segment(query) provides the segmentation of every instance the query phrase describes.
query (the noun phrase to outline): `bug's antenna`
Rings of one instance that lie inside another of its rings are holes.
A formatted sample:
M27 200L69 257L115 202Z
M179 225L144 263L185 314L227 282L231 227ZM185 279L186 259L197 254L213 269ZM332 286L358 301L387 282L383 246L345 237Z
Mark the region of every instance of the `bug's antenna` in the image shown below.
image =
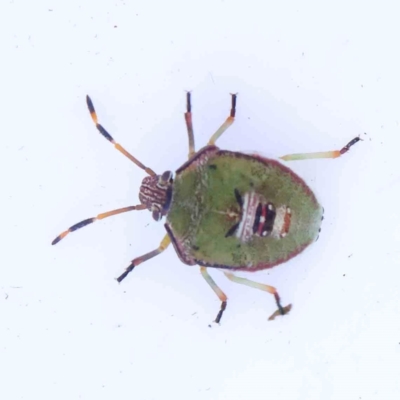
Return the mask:
M59 235L52 241L52 245L56 244L71 232L75 231L98 220L99 220L115 215L127 212L134 210L142 210L146 209L146 204L141 204L136 206L131 206L113 210L100 214L95 217L86 219L80 222L75 224L65 231Z
M138 160L133 156L118 143L115 142L113 138L98 121L97 115L92 101L87 94L86 99L87 105L90 112L91 117L97 128L100 133L109 141L113 144L115 148L123 154L148 174L152 176L156 175L154 171L144 165Z

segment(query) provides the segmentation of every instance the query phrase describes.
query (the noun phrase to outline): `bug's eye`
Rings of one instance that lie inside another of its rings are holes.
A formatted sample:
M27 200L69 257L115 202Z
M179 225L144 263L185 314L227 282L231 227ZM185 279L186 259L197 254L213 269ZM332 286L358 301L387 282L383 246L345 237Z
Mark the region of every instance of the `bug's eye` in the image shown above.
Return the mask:
M159 178L159 184L164 187L165 186L169 184L172 178L172 172L170 171L165 171Z
M161 214L158 208L154 207L153 211L152 212L152 216L155 221L159 221L161 218Z

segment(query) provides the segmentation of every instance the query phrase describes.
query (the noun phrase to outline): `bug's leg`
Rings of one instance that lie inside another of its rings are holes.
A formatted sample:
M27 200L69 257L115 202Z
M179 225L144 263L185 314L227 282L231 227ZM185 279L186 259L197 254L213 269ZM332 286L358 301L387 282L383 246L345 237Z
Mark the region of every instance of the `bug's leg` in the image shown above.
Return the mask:
M232 281L238 283L268 292L274 296L276 303L279 309L273 313L269 318L269 320L273 320L277 316L287 314L291 311L292 305L290 304L284 307L283 308L280 302L280 297L277 291L274 287L249 280L245 278L235 276L234 274L228 272L224 272L225 276Z
M113 210L103 213L99 214L95 217L89 218L81 221L75 224L65 231L59 235L52 241L52 245L56 244L71 232L75 231L84 227L98 220L104 219L111 216L131 211L136 210L142 210L146 209L146 205L141 204L136 206L131 206Z
M105 138L114 145L114 147L128 158L147 173L152 176L156 175L154 171L144 165L138 160L119 144L115 142L111 135L110 135L102 125L98 123L98 118L94 107L92 101L89 96L86 96L86 100L89 111L92 119L98 130L101 134Z
M231 94L231 107L230 114L226 120L214 134L213 134L208 143L208 145L215 145L215 143L220 136L233 124L235 118L237 94Z
M358 136L353 139L345 146L341 150L337 150L324 152L303 153L289 154L278 158L288 161L301 160L311 159L332 158L336 158L348 152L351 147L362 139Z
M170 238L168 234L166 234L162 240L158 248L152 251L134 259L131 263L126 269L124 273L119 276L116 280L120 283L123 279L125 279L128 274L138 265L158 255L164 251L170 244L171 242Z
M184 115L187 128L189 145L189 153L188 158L190 159L195 153L195 145L193 127L192 119L191 106L191 93L187 91L186 98L186 112Z
M216 318L214 322L219 324L227 305L227 297L224 292L220 289L208 273L207 268L201 265L200 270L203 277L204 278L221 301L221 306Z

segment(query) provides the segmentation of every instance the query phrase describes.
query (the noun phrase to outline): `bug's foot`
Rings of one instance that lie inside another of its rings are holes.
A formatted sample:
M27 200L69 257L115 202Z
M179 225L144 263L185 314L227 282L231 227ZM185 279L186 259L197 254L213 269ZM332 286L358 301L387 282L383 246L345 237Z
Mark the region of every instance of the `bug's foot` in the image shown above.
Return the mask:
M268 319L269 321L273 320L278 316L285 315L289 313L292 308L292 304L290 304L284 307L281 307L272 314Z
M221 303L221 307L218 313L216 318L213 322L213 324L220 325L220 321L225 310L228 302L224 301ZM212 326L211 324L207 325L211 328Z

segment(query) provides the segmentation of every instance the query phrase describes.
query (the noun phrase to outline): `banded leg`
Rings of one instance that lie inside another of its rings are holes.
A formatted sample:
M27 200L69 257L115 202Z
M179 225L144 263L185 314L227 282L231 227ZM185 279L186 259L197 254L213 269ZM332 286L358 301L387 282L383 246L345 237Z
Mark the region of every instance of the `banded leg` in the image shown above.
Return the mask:
M221 301L221 306L216 318L214 322L219 324L227 305L227 297L223 291L219 288L215 282L208 273L207 268L202 266L200 268L201 273L203 277Z
M98 123L98 119L92 101L89 96L86 96L86 100L89 111L92 119L98 130L101 134L105 138L114 145L114 147L133 162L140 168L144 170L148 174L152 176L156 175L154 171L143 164L138 160L119 144L115 142L111 135L108 133L102 125Z
M99 214L95 217L89 218L75 224L65 231L59 235L52 241L52 245L56 244L71 232L75 231L84 227L98 220L104 219L115 215L135 210L142 210L146 209L146 204L139 204L141 205L127 207L113 210L103 213Z
M215 143L220 136L233 124L235 118L237 94L231 94L231 109L230 114L226 120L214 134L213 134L208 143L208 145L215 145Z
M235 276L233 273L228 272L224 272L225 276L232 281L241 284L267 292L271 294L275 297L276 305L277 303L278 310L273 313L269 318L269 320L273 320L276 316L281 315L288 314L293 306L290 304L282 308L280 301L280 297L277 291L274 287L249 280L245 278Z
M170 244L171 242L170 238L168 234L166 234L162 240L158 248L152 251L134 259L131 263L126 269L124 273L119 276L116 280L120 283L123 279L125 279L128 274L138 265L158 255L164 251Z
M338 150L323 152L303 153L289 154L278 158L288 161L301 160L312 159L333 158L337 158L348 152L351 147L355 144L361 140L360 137L356 137L340 150Z
M195 153L195 145L193 127L192 119L191 106L191 93L187 91L186 98L186 112L184 115L187 128L188 137L189 145L189 151L188 158L190 159Z

